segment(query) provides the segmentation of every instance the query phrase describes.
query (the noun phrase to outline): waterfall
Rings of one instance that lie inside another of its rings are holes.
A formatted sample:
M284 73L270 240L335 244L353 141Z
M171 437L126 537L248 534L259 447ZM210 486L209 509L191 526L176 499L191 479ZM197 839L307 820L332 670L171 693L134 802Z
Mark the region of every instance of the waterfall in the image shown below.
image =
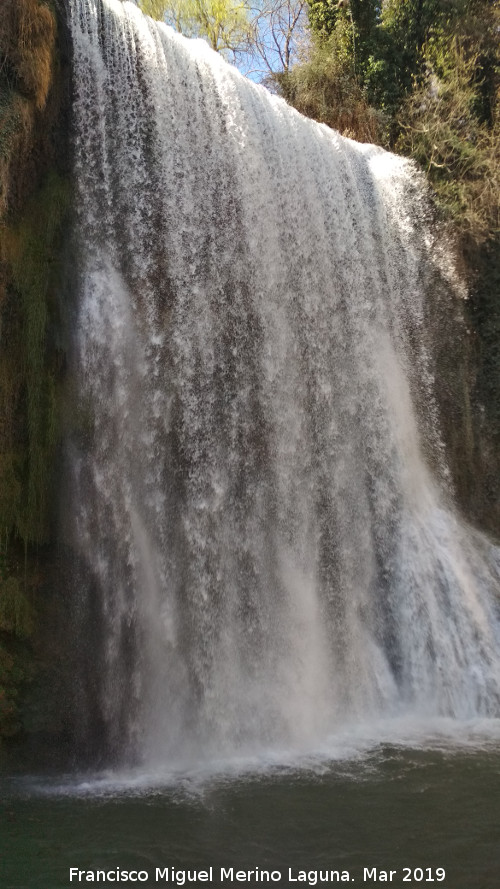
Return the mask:
M73 553L78 649L83 666L79 684L81 733L97 732L113 757L149 762L234 755L257 750L309 750L347 724L405 714L467 718L499 715L500 681L498 587L491 545L462 524L452 507L432 390L433 382L424 321L425 281L453 276L425 225L421 184L411 164L376 147L357 144L305 118L231 67L201 41L189 41L119 0L69 0L73 46L77 269L72 363L76 381L75 422L67 446L70 498L68 528Z

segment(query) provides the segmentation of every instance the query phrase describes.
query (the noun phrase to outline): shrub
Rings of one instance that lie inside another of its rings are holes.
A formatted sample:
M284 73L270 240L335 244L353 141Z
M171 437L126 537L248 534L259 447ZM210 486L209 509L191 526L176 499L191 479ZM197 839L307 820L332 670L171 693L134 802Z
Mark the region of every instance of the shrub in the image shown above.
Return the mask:
M291 71L276 78L281 93L285 99L303 114L329 126L346 136L362 142L383 142L385 119L382 112L378 112L370 105L354 71L351 55L346 44L350 36L347 27L345 33L336 32L327 42L322 42L313 47L309 60L295 67Z

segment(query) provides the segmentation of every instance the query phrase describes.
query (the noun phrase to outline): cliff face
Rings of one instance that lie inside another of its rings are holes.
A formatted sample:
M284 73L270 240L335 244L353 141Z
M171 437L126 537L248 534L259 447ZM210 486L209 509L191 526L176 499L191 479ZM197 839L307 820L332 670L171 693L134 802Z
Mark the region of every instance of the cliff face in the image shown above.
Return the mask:
M468 381L467 395L473 406L474 461L469 480L469 513L478 524L500 541L500 231L484 243L465 243L463 250L466 266L471 277L470 299L466 308L467 325L470 331L473 348L472 372Z
M497 541L500 537L500 374L499 346L500 328L498 288L499 276L499 253L493 244L478 244L461 237L451 248L455 254L460 275L466 286L463 296L439 282L431 282L428 292L426 327L429 333L429 346L432 356L439 421L450 475L450 485L455 501L466 521L485 531Z
M0 16L0 738L16 734L20 727L19 696L37 672L36 632L47 557L50 551L52 511L56 500L51 476L58 441L61 370L64 358L58 342L58 273L63 224L69 208L68 147L68 117L69 95L62 10L40 0L3 0Z

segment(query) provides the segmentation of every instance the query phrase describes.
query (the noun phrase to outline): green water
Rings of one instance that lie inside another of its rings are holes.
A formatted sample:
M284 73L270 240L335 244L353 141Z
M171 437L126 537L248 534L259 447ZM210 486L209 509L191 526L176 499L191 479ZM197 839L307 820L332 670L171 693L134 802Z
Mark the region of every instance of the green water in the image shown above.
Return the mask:
M56 889L77 885L119 885L123 883L69 882L70 866L85 870L136 869L148 872L148 881L125 884L139 886L179 885L174 882L156 881L156 868L199 869L213 867L213 882L193 881L185 885L220 886L220 868L281 870L280 882L224 881L223 886L251 885L306 886L312 883L298 880L300 869L348 871L350 882L361 886L390 885L380 878L380 871L396 870L389 884L400 889L410 886L443 886L447 889L497 889L500 885L500 750L496 746L480 750L425 751L383 746L361 757L293 768L270 768L241 776L225 774L210 778L199 774L180 776L168 786L137 776L129 781L7 778L0 785L0 889ZM377 879L364 880L364 868L377 868ZM347 882L322 882L318 886L340 886ZM445 880L439 881L437 868L445 868ZM297 882L289 882L289 867Z

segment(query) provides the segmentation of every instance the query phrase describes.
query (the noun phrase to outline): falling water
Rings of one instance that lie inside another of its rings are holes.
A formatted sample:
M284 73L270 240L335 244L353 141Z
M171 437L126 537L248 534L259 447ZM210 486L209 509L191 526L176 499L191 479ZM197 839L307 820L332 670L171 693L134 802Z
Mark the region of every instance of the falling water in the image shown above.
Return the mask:
M308 750L348 723L398 715L470 717L500 714L499 624L487 543L472 539L449 505L423 321L425 279L448 274L422 222L420 185L410 164L375 147L357 144L306 119L235 71L201 41L188 41L118 0L70 0L74 58L75 158L77 187L78 303L74 342L78 423L68 447L72 491L71 522L84 676L80 685L83 735L98 728L112 754L158 763L173 758L226 756L263 749Z

